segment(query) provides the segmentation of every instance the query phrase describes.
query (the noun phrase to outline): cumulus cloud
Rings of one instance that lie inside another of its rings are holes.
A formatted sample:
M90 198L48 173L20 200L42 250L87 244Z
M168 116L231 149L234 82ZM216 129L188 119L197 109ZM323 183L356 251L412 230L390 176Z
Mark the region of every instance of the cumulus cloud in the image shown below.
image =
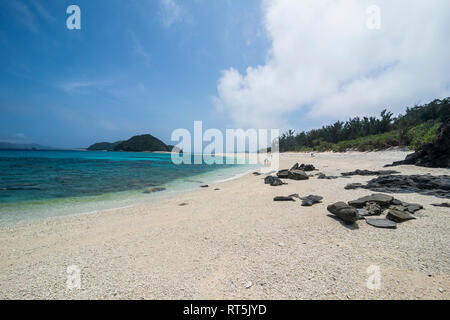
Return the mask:
M214 99L217 109L227 113L233 122L239 127L284 127L290 124L286 116L292 112L302 113L311 120L324 119L344 119L349 116L377 114L384 106L395 112L402 111L404 107L450 95L450 65L448 61L450 46L448 39L450 3L446 0L415 1L397 0L364 1L360 0L268 0L263 2L264 26L271 41L271 46L264 65L248 68L242 73L233 68L224 71L218 82L218 96ZM367 20L374 17L366 11L373 3L380 8L380 29L368 29Z

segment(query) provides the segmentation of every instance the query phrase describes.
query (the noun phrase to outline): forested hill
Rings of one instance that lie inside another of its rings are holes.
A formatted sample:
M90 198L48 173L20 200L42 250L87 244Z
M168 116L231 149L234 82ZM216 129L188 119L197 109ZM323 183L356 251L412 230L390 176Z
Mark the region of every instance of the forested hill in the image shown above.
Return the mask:
M88 148L89 151L96 151L100 150L105 151L123 151L136 152L151 151L149 152L158 151L170 151L171 149L163 142L157 138L149 134L135 136L125 141L120 141L112 143L106 142L97 143L93 145Z
M340 152L351 149L361 151L377 150L397 146L407 146L411 149L416 149L422 145L434 139L440 126L445 120L450 118L450 97L442 100L435 100L427 104L407 108L404 115L393 117L392 113L386 110L382 111L379 117L357 117L351 118L347 121L338 121L333 124L309 131L297 133L293 130L283 133L280 139L280 151L336 151Z

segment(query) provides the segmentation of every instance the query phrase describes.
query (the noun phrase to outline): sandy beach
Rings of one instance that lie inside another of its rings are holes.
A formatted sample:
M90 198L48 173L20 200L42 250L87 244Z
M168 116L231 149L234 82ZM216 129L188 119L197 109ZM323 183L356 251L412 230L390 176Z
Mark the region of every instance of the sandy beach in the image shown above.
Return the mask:
M0 233L0 299L307 299L450 299L450 212L448 208L434 207L430 204L446 200L412 193L392 194L399 200L423 204L424 209L416 213L417 219L400 224L395 230L373 228L362 220L357 222L357 227L346 226L330 216L326 206L338 201L348 201L373 193L365 189L345 190L344 185L354 182L366 182L374 177L354 176L348 179L322 180L313 177L305 181L289 180L287 185L272 187L263 183L264 176L248 175L159 202L92 214L56 218L3 228ZM313 158L308 154L281 154L281 168L289 168L296 162L313 164L319 171L329 175L338 175L342 172L358 169L382 169L383 165L405 158L406 153L397 151L367 153L319 153ZM324 197L323 202L312 207L301 207L299 202L274 202L272 198L294 193L302 195L316 194ZM401 166L393 168L404 174L449 174L449 169L432 169L413 166ZM81 269L81 289L67 289L67 266L76 265ZM366 283L369 276L367 269L371 266L379 267L382 287L378 290L368 290Z

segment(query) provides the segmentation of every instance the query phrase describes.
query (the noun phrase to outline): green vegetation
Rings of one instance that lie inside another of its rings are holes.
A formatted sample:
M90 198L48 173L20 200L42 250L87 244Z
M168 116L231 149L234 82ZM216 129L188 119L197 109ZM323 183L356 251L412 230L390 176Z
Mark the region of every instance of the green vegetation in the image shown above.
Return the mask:
M407 132L406 137L409 148L415 150L424 144L432 141L436 136L442 123L430 120L425 123L416 126L411 128Z
M115 147L119 144L123 142L124 141L120 141L112 143L107 142L103 142L94 144L87 148L89 149L86 150L93 151L113 151Z
M165 143L160 140L149 134L143 135L135 136L128 140L120 143L113 149L116 151L127 151L134 152L151 151L149 152L156 151L169 151L168 147Z
M394 118L391 112L383 110L378 118L372 117L352 118L345 122L338 121L331 125L309 131L295 134L294 130L287 131L280 138L280 151L333 151L342 152L348 149L362 151L378 150L396 146L407 146L411 149L416 149L425 143L430 142L434 139L441 124L450 117L450 100L448 98L441 100L435 100L427 104L406 109L405 115L401 114Z

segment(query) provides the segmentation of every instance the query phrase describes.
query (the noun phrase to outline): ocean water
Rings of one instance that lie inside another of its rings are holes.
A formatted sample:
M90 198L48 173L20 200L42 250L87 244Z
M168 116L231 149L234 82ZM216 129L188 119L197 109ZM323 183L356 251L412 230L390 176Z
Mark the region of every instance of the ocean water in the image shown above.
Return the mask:
M49 217L92 212L126 206L170 197L179 193L198 188L203 184L210 184L220 180L225 180L253 169L256 165L226 164L208 165L204 163L195 165L176 165L172 162L170 154L78 151L0 151L0 225ZM165 188L163 192L143 193L151 188Z

